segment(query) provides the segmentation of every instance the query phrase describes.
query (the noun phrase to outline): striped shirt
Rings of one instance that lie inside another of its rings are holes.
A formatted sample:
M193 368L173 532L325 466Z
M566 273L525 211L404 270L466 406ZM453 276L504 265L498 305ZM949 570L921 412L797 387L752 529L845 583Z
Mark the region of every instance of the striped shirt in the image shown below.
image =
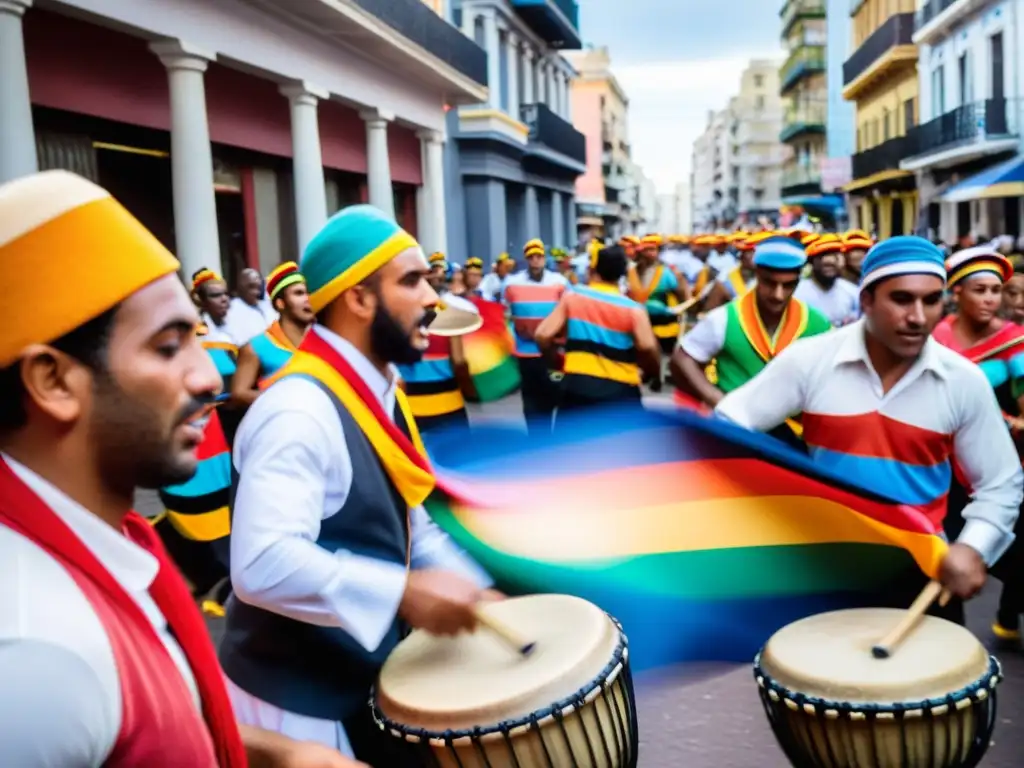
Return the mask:
M568 283L563 276L545 269L539 281L531 279L527 270L507 277L504 289L504 299L510 311L512 321L515 344L515 356L520 357L539 357L541 353L533 337L538 326L555 308L564 293L568 288Z
M611 395L621 394L623 389L634 389L640 386L640 372L638 367L634 333L638 313L645 312L640 304L619 294L613 287L608 290L580 286L566 297L567 322L564 371L566 388L584 395L600 398Z
M721 400L715 412L748 428L767 432L787 418L803 411L804 438L814 460L865 487L922 510L935 523L941 526L952 475L951 460L955 460L972 492L972 502L962 511L966 522L959 540L979 552L990 566L1014 540L1013 530L1023 495L1024 473L989 383L979 368L929 337L918 360L888 392L883 392L881 380L868 358L863 320L833 332L797 341L767 365L762 373Z

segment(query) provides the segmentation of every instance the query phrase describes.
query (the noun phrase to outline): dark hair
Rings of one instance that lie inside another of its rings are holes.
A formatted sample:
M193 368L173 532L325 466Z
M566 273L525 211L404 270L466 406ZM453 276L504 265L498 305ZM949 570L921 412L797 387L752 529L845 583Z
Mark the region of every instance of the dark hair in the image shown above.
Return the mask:
M627 264L627 258L624 249L618 245L604 247L598 252L595 270L602 281L609 283L616 283L626 274Z
M108 343L118 309L116 306L50 343L52 347L74 358L93 371L106 371ZM0 433L10 432L26 425L28 415L24 400L26 392L22 381L20 360L0 369Z

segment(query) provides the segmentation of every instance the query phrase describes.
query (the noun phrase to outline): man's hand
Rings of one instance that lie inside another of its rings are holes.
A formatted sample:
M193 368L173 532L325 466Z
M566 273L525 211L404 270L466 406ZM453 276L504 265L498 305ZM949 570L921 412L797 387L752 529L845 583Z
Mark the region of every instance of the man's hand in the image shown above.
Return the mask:
M941 565L940 572L940 582L954 594L963 599L969 599L975 596L984 586L987 576L987 568L980 554L969 545L958 543L950 545L949 550Z
M297 741L277 733L240 724L239 729L246 750L250 768L371 768L367 764L348 758L336 750L315 742Z
M472 631L476 626L475 606L483 597L482 590L469 580L450 572L439 570L425 569L410 571L399 609L399 615L412 626L436 635L455 635L462 631Z

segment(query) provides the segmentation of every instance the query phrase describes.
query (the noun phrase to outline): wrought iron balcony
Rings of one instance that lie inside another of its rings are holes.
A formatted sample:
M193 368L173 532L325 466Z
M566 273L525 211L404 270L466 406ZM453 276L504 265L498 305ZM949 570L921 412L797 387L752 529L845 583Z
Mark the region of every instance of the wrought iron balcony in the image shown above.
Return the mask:
M1016 124L1016 100L990 99L958 107L912 129L908 134L913 142L912 154L916 156L931 154L960 145L984 141L988 138L1003 138L1018 135L1019 128Z
M826 14L825 0L788 0L783 6L779 13L782 24L781 36L785 38L794 24L799 20L805 18L824 18Z
M915 154L915 143L912 136L903 136L890 139L875 147L857 153L852 156L852 179L863 179L884 171L899 169L900 162L905 158Z
M579 32L579 7L576 0L510 0L511 4L521 18L546 42L554 48L565 49L580 49L582 44Z
M785 93L802 78L813 73L824 72L826 68L825 46L800 46L793 51L780 70L780 92Z
M781 190L784 195L810 191L821 188L821 174L820 169L817 165L801 164L783 169L781 184Z
M916 29L920 29L929 23L950 7L961 0L928 0L917 12L915 23Z
M791 105L786 109L783 120L783 127L778 138L782 142L786 142L802 134L810 132L824 133L827 119L827 104L822 101L802 101Z
M914 17L912 13L902 13L891 16L864 41L843 64L844 86L849 85L866 72L888 52L899 46L911 46L914 29ZM916 62L916 53L913 60Z
M581 164L586 164L586 137L567 121L556 114L544 103L522 105L519 118L529 127L529 141L543 146Z
M375 16L409 40L479 84L487 85L487 53L458 29L447 22L420 0L351 0L359 7Z

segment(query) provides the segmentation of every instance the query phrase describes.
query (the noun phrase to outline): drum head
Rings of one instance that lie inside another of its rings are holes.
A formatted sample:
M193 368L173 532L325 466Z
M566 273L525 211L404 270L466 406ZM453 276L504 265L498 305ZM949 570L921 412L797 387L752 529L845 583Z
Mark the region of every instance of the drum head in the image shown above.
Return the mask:
M620 638L618 629L602 610L579 598L560 595L539 595L505 600L488 607L488 612L537 644L530 656L523 658L484 628L452 638L439 638L417 630L398 645L382 667L378 685L378 705L385 716L398 723L438 732L450 729L465 729L522 717L544 709L594 681L611 660Z
M482 327L483 319L473 303L466 300L446 293L441 299L441 307L427 329L429 334L440 336L456 336L465 335L477 330Z
M965 627L927 615L886 660L874 658L870 649L898 623L904 611L878 608L837 611L816 615L793 623L778 631L767 643L761 655L761 668L780 685L792 691L832 701L855 703L877 703L914 702L947 695L976 682L987 672L989 656L981 644Z

